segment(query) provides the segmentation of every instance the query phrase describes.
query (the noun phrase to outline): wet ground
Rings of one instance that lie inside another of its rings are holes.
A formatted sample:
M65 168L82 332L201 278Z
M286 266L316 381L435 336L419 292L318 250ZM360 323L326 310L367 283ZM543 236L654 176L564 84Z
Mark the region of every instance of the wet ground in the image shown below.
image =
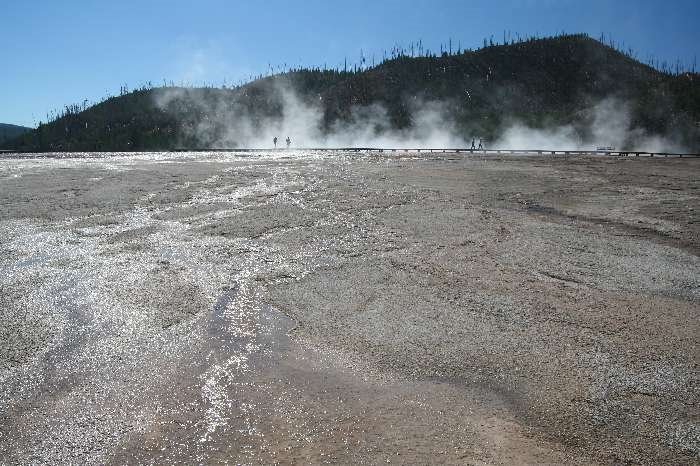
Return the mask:
M541 156L475 156L460 154L343 154L280 152L272 154L138 154L103 157L0 158L0 463L283 463L620 464L696 464L700 459L700 160Z

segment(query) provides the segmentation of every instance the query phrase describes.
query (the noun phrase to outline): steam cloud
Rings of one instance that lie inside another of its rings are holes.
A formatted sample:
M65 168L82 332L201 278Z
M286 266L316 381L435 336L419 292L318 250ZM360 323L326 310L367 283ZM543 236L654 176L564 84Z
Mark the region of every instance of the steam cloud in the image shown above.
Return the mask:
M156 106L161 110L174 112L184 107L202 117L182 128L185 137L202 147L213 148L266 148L271 146L273 137L279 137L278 147L282 146L287 135L293 140L293 147L362 147L423 149L428 148L469 148L473 137L479 138L479 134L467 134L459 130L447 103L415 99L410 102L412 124L410 128L400 129L393 128L388 110L380 104L352 107L349 118L336 121L328 128L323 127L324 112L321 102L315 103L303 98L290 86L279 80L268 90L272 95L267 98L278 105L281 114L275 117L263 116L258 112L251 112L227 98L205 98L198 89L165 88L154 94ZM631 150L660 152L667 151L683 152L684 148L670 139L657 135L649 135L632 125L629 106L617 99L609 98L584 111L587 123L586 127L569 125L546 128L532 128L514 120L507 124L495 140L485 142L486 148L501 149L585 150L594 149L598 146L609 146Z
M494 143L492 148L503 149L581 150L591 150L601 146L632 151L661 152L686 152L687 148L670 138L659 135L652 135L632 124L631 111L628 104L616 98L609 98L601 101L591 108L585 110L588 122L585 128L568 125L541 129L528 127L516 122L508 126Z

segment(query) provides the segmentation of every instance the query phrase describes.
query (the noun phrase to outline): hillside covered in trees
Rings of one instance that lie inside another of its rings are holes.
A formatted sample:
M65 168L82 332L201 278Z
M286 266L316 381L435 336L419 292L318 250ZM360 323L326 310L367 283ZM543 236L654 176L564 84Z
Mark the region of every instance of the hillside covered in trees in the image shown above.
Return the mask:
M647 134L668 136L690 150L700 152L700 75L641 63L629 52L624 52L584 35L564 35L551 38L513 41L498 45L487 44L479 50L444 51L440 55L398 49L376 66L347 69L298 69L260 78L233 88L146 87L130 92L126 90L93 106L79 105L69 106L33 131L4 143L5 148L42 151L142 150L193 149L225 147L232 148L250 145L250 135L262 131L272 123L290 117L290 105L316 111L319 117L312 121L320 133L335 131L344 124L381 111L383 117L375 130L406 129L420 124L415 113L427 103L440 102L442 116L449 118L456 131L468 137L475 135L494 140L514 122L533 128L546 128L568 125L584 140L589 135L593 108L602 100L613 98L627 107L630 127ZM626 139L623 144L632 145L634 141Z
M31 128L9 124L0 123L0 148L5 141L14 139L23 134L31 130Z

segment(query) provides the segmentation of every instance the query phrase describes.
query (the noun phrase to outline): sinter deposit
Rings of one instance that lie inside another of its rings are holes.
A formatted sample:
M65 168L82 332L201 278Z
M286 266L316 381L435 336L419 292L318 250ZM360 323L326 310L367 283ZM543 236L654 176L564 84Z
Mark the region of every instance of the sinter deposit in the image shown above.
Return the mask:
M0 463L254 463L295 462L387 463L657 463L694 464L700 456L699 338L700 334L700 159L653 159L590 157L473 156L466 154L329 154L290 152L253 154L149 154L0 160Z

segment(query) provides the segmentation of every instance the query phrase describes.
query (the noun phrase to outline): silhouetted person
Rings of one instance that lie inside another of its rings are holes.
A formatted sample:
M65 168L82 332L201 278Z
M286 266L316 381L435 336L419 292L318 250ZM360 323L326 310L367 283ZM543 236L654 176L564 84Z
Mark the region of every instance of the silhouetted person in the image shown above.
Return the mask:
M478 150L483 150L484 148L482 142L482 140L480 139L478 147Z
M274 148L276 149L278 140L279 139L275 136L273 139Z
M291 144L291 140L289 136L288 138L287 136L286 141L287 148L289 148Z
M475 143L475 139L473 137L471 145L471 150L477 149L476 148Z

